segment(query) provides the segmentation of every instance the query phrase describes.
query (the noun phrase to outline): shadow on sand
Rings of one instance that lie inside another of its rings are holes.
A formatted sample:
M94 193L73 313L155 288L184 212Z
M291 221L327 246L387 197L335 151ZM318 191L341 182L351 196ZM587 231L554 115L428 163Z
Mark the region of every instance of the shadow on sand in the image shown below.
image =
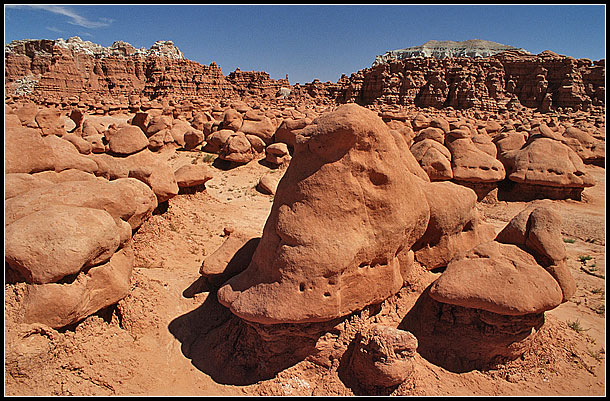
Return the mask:
M212 290L203 303L198 308L175 319L168 326L169 331L180 342L183 355L189 359L196 368L208 375L217 383L231 385L248 385L273 378L278 373L303 360L315 350L315 345L320 334L303 331L301 326L285 324L263 325L244 321L231 313L229 309L218 303L216 291ZM207 283L198 279L182 293L186 296L191 296L209 289Z

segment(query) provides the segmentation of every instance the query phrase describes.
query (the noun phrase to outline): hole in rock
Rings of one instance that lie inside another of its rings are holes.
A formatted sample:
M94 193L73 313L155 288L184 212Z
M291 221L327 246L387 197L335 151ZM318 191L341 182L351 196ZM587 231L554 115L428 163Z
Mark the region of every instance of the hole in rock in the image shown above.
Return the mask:
M389 180L387 176L387 175L384 174L379 172L374 171L370 171L369 174L369 178L372 183L377 186L387 184Z

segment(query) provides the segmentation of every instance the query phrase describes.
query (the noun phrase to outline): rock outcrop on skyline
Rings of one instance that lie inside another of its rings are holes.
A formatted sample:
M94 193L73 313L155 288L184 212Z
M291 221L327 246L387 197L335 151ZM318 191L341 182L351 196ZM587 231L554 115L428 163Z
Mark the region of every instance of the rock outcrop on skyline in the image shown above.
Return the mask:
M163 97L198 97L207 98L249 94L274 97L280 88L288 84L287 80L272 80L266 72L246 72L238 69L225 77L220 67L212 61L209 66L186 59L180 50L170 41L156 41L150 49L137 49L128 43L119 40L108 48L73 36L67 40L21 40L5 45L5 95L34 97L47 102L75 104L82 103L98 103L112 96L115 102L130 104L130 97L141 96L150 98Z
M424 58L431 57L441 59L452 57L466 57L471 58L492 56L501 52L511 50L517 50L530 54L526 50L519 48L490 41L477 39L471 39L473 40L459 41L443 40L445 41L430 40L422 45L389 51L376 57L373 66L393 60L401 60L413 58Z
M546 51L534 56L520 51L510 50L485 58L449 58L437 59L433 57L398 60L394 60L361 70L348 77L342 77L337 86L329 88L329 96L340 102L355 102L362 105L375 104L462 109L475 108L495 112L499 112L527 107L546 112L552 109L567 108L574 110L585 110L604 104L605 84L605 60L576 59Z
M67 40L26 40L14 41L5 46L5 96L14 97L24 96L55 104L111 103L106 107L138 106L141 99L172 98L202 99L253 96L271 99L280 98L307 99L323 104L354 102L361 105L391 105L461 109L476 108L497 113L527 107L546 112L559 109L586 110L603 105L605 94L605 60L578 59L545 51L537 55L492 42L476 40L462 42L428 41L420 50L404 53L423 56L418 58L379 57L373 66L342 77L335 83L318 81L290 86L287 78L274 80L265 72L235 70L225 77L220 66L212 62L208 66L186 59L171 41L158 41L149 49L137 49L125 42L118 41L108 48L74 37Z

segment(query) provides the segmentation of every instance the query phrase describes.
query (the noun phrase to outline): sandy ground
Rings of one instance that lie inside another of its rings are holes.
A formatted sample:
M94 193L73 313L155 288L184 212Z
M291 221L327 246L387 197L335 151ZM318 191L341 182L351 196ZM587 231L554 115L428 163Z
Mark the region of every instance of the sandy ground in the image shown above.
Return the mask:
M314 360L306 359L280 372L273 378L246 385L224 384L214 380L188 357L190 344L172 334L171 326L190 316L213 294L201 282L199 269L203 260L222 244L224 226L247 227L261 232L274 198L256 191L258 179L265 173L281 175L282 170L272 170L257 161L229 169L205 159L206 153L177 151L166 154L174 169L188 163L208 163L216 176L206 183L206 189L196 193L179 195L169 201L166 212L153 215L132 237L137 263L133 272L131 293L119 306L90 317L72 330L57 331L38 325L5 326L5 395L12 395L228 396L243 395L359 395L358 391L342 382L336 366L323 366ZM492 370L453 373L430 363L418 355L413 377L391 391L391 395L509 395L605 395L605 201L605 172L603 168L591 166L590 171L599 184L584 191L582 201L554 201L563 218L563 232L572 272L579 288L572 299L546 314L546 322L537 339L538 345L519 359ZM527 204L522 202L479 204L481 214L499 230ZM391 321L393 315L404 312L409 302L384 305L377 319Z

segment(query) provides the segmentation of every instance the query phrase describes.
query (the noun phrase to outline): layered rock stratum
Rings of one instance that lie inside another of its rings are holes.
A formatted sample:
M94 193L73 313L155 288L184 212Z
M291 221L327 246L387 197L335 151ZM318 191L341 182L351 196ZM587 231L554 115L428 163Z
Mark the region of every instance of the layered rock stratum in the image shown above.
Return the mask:
M121 41L114 42L111 46L106 47L75 37L65 40L17 40L5 45L5 82L7 95L28 96L55 103L99 102L104 97L124 98L123 102L128 103L128 96L133 95L154 98L160 96L173 96L211 98L251 93L257 95L273 95L288 82L271 80L266 72L242 71L238 69L225 77L220 67L212 61L209 66L186 59L180 50L170 41L156 41L150 49L137 49L128 43Z
M529 54L529 52L523 49L490 41L477 39L473 39L459 42L448 40L441 41L433 40L428 41L422 45L389 51L376 57L373 66L393 60L400 60L414 58L422 58L433 57L438 59L442 59L452 57L466 57L471 58L492 56L501 52L511 50L518 50Z
M605 95L605 60L577 59L547 51L534 55L523 50L482 40L460 42L430 41L421 46L386 53L394 56L379 56L373 66L342 77L335 83L315 81L290 86L287 78L274 80L265 72L236 70L225 76L220 66L212 61L208 66L186 59L171 41L158 41L149 49L138 49L120 40L108 48L74 37L67 40L26 40L14 41L5 46L5 95L11 97L27 97L57 104L118 102L126 105L137 104L141 98L241 98L245 96L274 97L311 100L323 104L354 102L361 105L389 105L463 109L474 108L494 112L502 112L526 107L545 112L561 109L584 110L603 106Z

